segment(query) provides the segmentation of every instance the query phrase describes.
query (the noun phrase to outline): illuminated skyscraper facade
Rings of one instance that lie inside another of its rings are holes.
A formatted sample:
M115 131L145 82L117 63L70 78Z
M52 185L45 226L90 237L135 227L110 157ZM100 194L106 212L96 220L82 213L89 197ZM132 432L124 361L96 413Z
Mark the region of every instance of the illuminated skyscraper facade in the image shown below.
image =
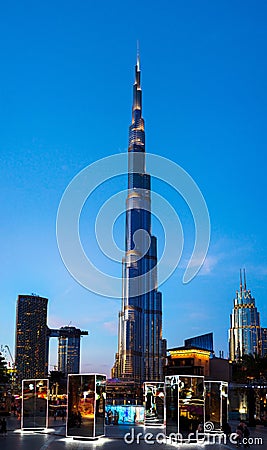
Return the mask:
M71 374L75 374L79 373L80 369L80 344L81 336L88 335L88 331L82 331L78 328L71 326L65 326L58 329L49 329L49 337L53 338L54 337L58 337L58 371L62 372L65 375Z
M18 380L37 378L44 378L48 372L48 346L47 309L48 299L34 295L19 295L17 300L16 317L16 337L15 360Z
M133 380L139 382L154 380L159 382L163 377L163 359L165 355L166 342L162 338L162 294L157 289L157 241L151 231L151 208L150 177L145 168L145 137L144 120L142 116L142 93L140 81L140 62L138 54L135 70L135 80L133 88L132 122L129 129L128 164L128 194L126 204L126 243L125 256L122 262L123 277L122 300L122 306L119 316L118 347L115 364L112 371L112 376L120 378Z
M82 335L88 335L88 331L81 331L80 329L73 327L68 326L64 327L61 327L59 331L58 344L58 370L65 374L75 374L79 373L80 369L80 341Z
M244 355L255 354L261 355L262 353L261 331L260 324L260 315L255 304L255 299L251 296L251 291L247 289L246 282L246 276L244 270L244 280L242 280L242 273L240 270L240 290L236 292L236 297L234 300L234 305L232 313L230 317L229 344L230 361L240 361Z

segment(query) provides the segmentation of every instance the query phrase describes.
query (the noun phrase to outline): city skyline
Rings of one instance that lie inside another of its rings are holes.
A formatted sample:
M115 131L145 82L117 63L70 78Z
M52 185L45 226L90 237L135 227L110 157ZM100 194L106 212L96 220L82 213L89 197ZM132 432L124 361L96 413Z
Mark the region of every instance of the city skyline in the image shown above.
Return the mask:
M82 288L72 279L61 261L56 243L55 228L56 214L60 199L66 186L79 171L95 160L127 149L127 131L131 98L129 87L132 82L132 63L135 57L135 41L140 39L145 97L144 106L147 128L147 151L168 157L183 167L197 182L206 200L210 213L212 229L211 244L206 263L198 276L188 285L182 285L182 275L193 244L193 223L189 212L180 199L164 186L153 180L153 188L160 191L179 212L187 241L181 263L170 279L162 286L164 315L163 332L169 347L181 345L185 338L214 331L215 350L228 354L228 331L233 293L236 289L240 267L246 267L248 283L256 299L262 322L266 324L267 308L266 301L267 247L265 196L266 191L265 164L266 131L266 62L263 56L266 52L267 33L265 28L266 6L262 3L257 10L247 2L238 2L234 5L177 5L173 2L168 10L161 11L157 2L150 6L140 4L139 28L128 21L129 8L118 1L112 7L107 4L105 12L97 5L72 7L64 2L64 18L57 12L50 14L52 3L41 13L37 7L26 15L27 8L17 3L15 9L5 4L2 17L2 54L1 93L2 97L0 150L2 158L1 173L2 212L1 255L2 281L0 290L1 296L0 343L14 349L16 297L34 292L49 299L48 324L50 328L56 328L72 321L73 325L90 331L90 335L82 344L82 370L109 373L117 346L117 315L121 301L98 297ZM125 179L101 188L99 193L87 204L81 218L81 238L85 244L93 239L91 211L96 211L109 194L125 188ZM120 275L120 264L113 265L97 254L96 261L106 270ZM115 237L120 247L124 247L124 219L115 226ZM161 253L162 230L155 219L152 230L158 238ZM56 348L50 364L57 364ZM52 33L47 34L47 23Z

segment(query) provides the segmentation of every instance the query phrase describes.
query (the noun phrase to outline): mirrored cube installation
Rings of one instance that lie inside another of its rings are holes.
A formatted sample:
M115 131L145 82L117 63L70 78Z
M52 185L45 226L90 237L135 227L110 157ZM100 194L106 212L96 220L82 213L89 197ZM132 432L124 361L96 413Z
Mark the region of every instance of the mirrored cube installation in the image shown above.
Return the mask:
M68 402L67 411L66 434L67 437L83 438L95 438L104 436L105 412L106 384L106 376L101 374L88 374L76 375L68 375Z
M26 379L22 381L22 402L21 425L21 430L33 429L31 430L39 429L43 429L48 427L48 379L32 379L28 380Z
M204 426L205 417L204 381L204 377L200 376L184 376L174 375L165 377L165 409L166 431L166 436L177 435L177 440L183 439L187 439L189 435L195 434L199 426Z
M144 382L144 396L145 418L145 425L150 426L158 426L164 424L164 382Z
M207 431L210 429L210 431L223 431L225 425L228 421L228 383L223 381L205 381L205 421L211 423L211 429L208 425L205 427Z

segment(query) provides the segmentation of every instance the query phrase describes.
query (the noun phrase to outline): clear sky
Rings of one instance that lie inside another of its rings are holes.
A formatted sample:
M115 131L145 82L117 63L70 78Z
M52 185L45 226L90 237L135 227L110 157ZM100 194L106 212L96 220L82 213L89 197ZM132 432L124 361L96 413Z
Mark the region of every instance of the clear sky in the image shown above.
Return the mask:
M7 344L14 350L15 307L17 295L35 292L49 298L49 326L54 327L71 324L90 331L90 336L82 339L82 371L98 370L109 374L117 347L117 316L121 301L96 296L75 282L63 265L57 248L55 228L58 205L66 186L79 171L97 159L127 150L136 49L136 39L140 40L144 116L146 124L146 150L167 157L182 166L197 182L207 202L212 226L211 243L206 263L198 276L190 284L182 285L183 262L163 286L164 332L169 347L183 344L184 338L214 330L216 351L227 350L227 333L233 297L239 284L239 267L246 267L248 285L256 299L263 325L267 326L266 194L267 44L267 4L262 1L166 1L54 1L9 1L1 5L0 32L1 62L0 81L1 229L0 344ZM110 192L126 188L126 179L103 187L84 207L81 228L83 242L93 239L92 222L99 206L99 199L108 199ZM193 221L184 204L173 192L155 182L153 186L177 208L189 249L194 239ZM124 244L123 219L117 222L116 240L121 248ZM99 262L119 276L121 272L120 264L108 265L99 256ZM159 237L161 249L162 230L155 219L154 231ZM52 345L51 364L56 363L55 341Z

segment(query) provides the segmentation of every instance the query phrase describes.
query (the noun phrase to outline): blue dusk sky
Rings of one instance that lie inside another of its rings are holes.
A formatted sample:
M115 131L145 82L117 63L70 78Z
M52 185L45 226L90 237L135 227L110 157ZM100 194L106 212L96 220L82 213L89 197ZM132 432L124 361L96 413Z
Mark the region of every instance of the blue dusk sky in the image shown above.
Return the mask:
M109 373L117 347L117 322L120 300L98 296L78 284L65 268L58 250L56 236L56 217L60 200L66 187L78 172L100 158L127 151L136 51L136 40L140 41L143 99L143 114L146 126L146 151L168 158L183 167L194 178L205 198L211 219L211 239L207 260L199 273L188 285L182 282L185 265L194 244L194 222L184 201L169 187L158 181L151 182L154 190L164 196L176 210L181 222L185 238L185 248L178 268L160 288L163 294L163 335L168 339L168 347L183 345L183 339L214 331L216 352L223 349L227 356L229 318L236 290L239 285L239 267L246 267L247 284L256 300L263 326L267 326L266 192L267 104L267 4L262 1L158 1L51 1L41 2L12 0L1 5L0 32L1 61L0 82L1 225L0 344L8 344L14 352L16 297L20 294L36 293L49 299L48 325L53 328L70 324L89 331L90 335L82 339L82 370ZM87 254L101 270L121 276L121 263L106 261L94 242L94 220L101 205L111 195L126 188L126 177L121 177L115 181L106 182L87 201L81 216L81 239ZM115 241L120 248L124 248L124 219L120 216L114 227ZM159 238L159 254L163 251L164 226L155 218L152 230ZM51 341L50 370L56 362L56 343Z

